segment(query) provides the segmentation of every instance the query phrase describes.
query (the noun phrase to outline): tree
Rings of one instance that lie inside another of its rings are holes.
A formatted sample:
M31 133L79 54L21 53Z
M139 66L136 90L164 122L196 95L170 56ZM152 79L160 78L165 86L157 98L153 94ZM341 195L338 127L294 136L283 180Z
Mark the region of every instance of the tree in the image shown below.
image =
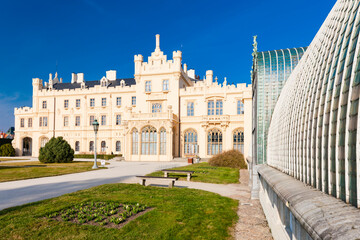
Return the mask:
M43 163L63 163L72 162L74 157L74 151L68 143L68 142L61 137L54 138L54 137L50 139L50 140L44 147L40 148L39 161Z
M0 156L15 156L15 150L12 145L8 143L9 144L5 144L1 146L0 147Z

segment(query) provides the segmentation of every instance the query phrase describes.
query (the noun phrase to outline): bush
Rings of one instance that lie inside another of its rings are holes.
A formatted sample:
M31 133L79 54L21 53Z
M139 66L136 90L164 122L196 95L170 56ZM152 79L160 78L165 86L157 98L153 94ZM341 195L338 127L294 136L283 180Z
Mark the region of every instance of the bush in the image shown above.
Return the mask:
M112 159L118 156L122 157L122 154L114 155L115 154L110 155L102 154L97 154L97 158L99 159L108 160ZM75 158L92 159L94 159L94 155L92 154L75 154L74 157Z
M209 160L209 164L213 166L226 167L238 168L242 169L246 169L247 167L247 165L244 159L244 158L243 154L239 151L235 150L229 150L216 155Z
M50 139L50 140L44 147L40 148L39 161L43 163L65 163L72 162L74 157L74 151L68 143L68 142L61 137L55 138L54 137Z
M9 144L5 144L1 146L0 147L0 156L4 156L9 157L15 156L15 150L12 145L8 143Z

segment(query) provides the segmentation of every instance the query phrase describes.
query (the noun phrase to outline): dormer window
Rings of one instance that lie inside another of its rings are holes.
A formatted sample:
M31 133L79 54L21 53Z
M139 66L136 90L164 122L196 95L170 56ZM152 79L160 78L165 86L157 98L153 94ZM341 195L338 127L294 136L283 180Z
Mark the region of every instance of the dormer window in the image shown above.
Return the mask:
M120 82L120 86L123 87L125 86L125 81L122 79Z
M101 87L107 87L108 85L108 79L104 77L100 80L100 83Z

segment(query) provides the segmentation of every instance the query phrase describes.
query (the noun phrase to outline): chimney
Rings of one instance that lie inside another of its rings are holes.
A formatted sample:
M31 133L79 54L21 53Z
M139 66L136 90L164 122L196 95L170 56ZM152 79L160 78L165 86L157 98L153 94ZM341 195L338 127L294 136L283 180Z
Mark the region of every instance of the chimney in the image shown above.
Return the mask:
M116 70L108 70L110 71L106 71L106 78L111 81L117 80L116 79Z
M76 83L77 81L77 77L76 73L72 73L72 76L71 83Z
M196 75L195 77L195 70L193 69L189 69L187 72L188 77L193 78L191 79L195 79Z
M207 85L211 85L213 81L213 71L211 70L207 70L206 73L206 81Z
M80 83L84 82L84 73L78 73L77 76L77 82Z
M158 34L156 34L156 47L155 51L158 51L156 50L160 51L160 35Z

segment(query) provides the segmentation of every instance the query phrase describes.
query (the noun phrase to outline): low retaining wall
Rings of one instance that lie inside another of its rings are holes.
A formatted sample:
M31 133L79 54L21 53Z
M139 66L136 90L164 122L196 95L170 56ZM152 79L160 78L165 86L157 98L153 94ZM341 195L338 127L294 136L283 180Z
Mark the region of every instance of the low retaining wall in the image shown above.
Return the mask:
M258 172L260 183L260 201L272 231L274 239L284 240L286 239L297 240L340 239L353 240L360 239L360 210L318 190L311 187L297 180L292 177L266 165L259 166Z

